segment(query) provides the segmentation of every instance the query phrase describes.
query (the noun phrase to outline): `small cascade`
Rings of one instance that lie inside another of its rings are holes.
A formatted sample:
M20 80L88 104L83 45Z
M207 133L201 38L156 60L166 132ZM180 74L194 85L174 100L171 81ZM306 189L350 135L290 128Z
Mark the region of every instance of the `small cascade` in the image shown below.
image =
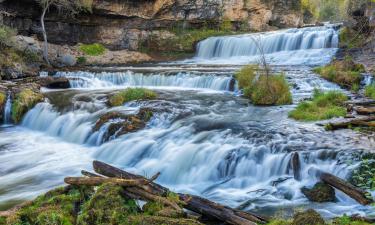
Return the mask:
M236 63L241 63L256 62L259 57L261 48L270 63L286 65L303 64L316 64L328 62L336 51L338 47L338 32L334 26L325 26L323 27L314 27L298 29L291 29L279 31L263 33L230 36L212 37L202 41L198 45L198 50L196 56L196 60L199 64L199 61L233 59L227 63L231 64Z
M83 72L59 72L54 76L62 77L66 77L70 79L71 88L102 88L125 87L172 87L177 88L200 89L208 89L218 91L232 91L235 89L235 85L231 76L203 75L197 75L187 72L180 72L176 74L154 74L146 75L142 73L136 73L129 71L125 72L103 72L99 73Z
M11 114L12 102L11 97L11 93L8 93L7 95L7 99L5 104L3 118L3 123L6 124L10 124L12 123Z

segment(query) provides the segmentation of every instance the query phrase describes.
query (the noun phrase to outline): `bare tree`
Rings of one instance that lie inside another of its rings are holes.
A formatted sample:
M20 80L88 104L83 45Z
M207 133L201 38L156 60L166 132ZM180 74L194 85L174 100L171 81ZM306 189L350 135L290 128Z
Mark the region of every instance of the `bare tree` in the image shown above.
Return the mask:
M266 77L266 82L267 88L269 85L269 77L271 73L270 70L265 54L263 44L261 35L257 35L253 36L250 36L258 51L259 55L259 64L261 67L261 73L265 75Z
M88 0L36 0L42 8L41 21L42 32L44 41L43 56L43 57L47 63L48 64L50 64L48 56L48 41L47 34L45 26L45 17L47 12L50 8L52 6L56 7L59 11L64 11L73 16L80 11L85 10L90 11L91 7L92 1Z

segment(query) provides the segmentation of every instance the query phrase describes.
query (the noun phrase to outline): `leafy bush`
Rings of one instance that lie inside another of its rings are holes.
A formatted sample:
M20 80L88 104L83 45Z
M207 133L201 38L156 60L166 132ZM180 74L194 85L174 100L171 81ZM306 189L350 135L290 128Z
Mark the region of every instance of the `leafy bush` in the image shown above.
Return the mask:
M315 68L314 71L322 76L322 77L343 87L354 91L358 90L361 80L361 73L365 72L365 67L361 64L356 64L350 57L346 57L342 62L337 60L328 65L324 67Z
M9 27L4 25L0 25L0 47L11 47L13 44L13 38L16 34L16 31L13 29Z
M96 43L94 44L83 44L79 46L80 51L81 51L87 55L93 56L97 56L102 55L105 53L106 49L103 45Z
M306 101L299 103L296 109L295 109L289 113L289 117L297 120L306 121L313 121L330 119L335 117L346 116L346 108L342 107L343 103L347 100L347 96L340 92L336 91L331 91L324 93L315 89L312 101Z
M28 110L29 110L34 107L37 103L41 102L44 98L42 94L33 91L29 89L25 89L16 95L12 107L12 118L15 123L17 123L21 121L24 114L26 114Z
M355 169L351 175L350 179L349 180L352 184L356 186L364 189L375 190L375 160L363 160L358 168Z
M85 64L87 61L86 57L82 56L78 57L77 58L77 63L80 64Z
M240 89L242 89L245 97L249 98L253 104L258 105L275 105L292 104L292 97L289 86L283 74L277 75L271 75L268 77L265 75L259 75L256 73L263 73L257 66L250 65L244 67L239 71L235 75L237 81Z
M369 97L373 99L375 99L375 84L372 84L365 87L365 96Z
M154 99L158 96L157 95L156 93L150 90L143 88L129 88L114 95L109 98L109 105L113 107L116 106L120 106L127 102L137 100Z

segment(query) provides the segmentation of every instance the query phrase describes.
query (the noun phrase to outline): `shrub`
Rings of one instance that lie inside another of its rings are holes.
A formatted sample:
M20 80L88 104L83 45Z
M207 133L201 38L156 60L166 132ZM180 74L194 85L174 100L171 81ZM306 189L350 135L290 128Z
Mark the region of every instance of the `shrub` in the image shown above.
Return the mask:
M13 38L16 34L16 31L13 29L9 27L4 25L0 25L0 47L11 47L13 44Z
M324 78L341 86L350 90L356 91L360 85L361 79L361 73L366 71L363 65L354 63L350 57L346 57L343 61L335 61L328 65L324 67L315 68L314 71L319 74Z
M34 107L37 103L41 102L44 98L42 94L33 91L29 89L25 89L16 95L12 107L12 118L15 123L17 123L21 121L23 116L27 113L27 111Z
M256 75L263 72L256 66L250 65L246 66L236 73L235 77L236 77L239 87L243 92L244 96L250 99L254 105L275 105L292 104L292 97L289 86L283 74L275 75L271 75L267 77L266 75Z
M117 93L109 98L109 105L113 107L116 106L120 106L127 102L137 100L154 99L158 96L157 95L156 93L150 90L143 88L129 88Z
M335 117L346 116L346 108L342 107L343 103L347 100L347 96L340 92L336 91L331 91L324 93L315 89L312 101L306 101L302 102L298 105L296 109L295 109L289 113L289 117L297 120L306 121L313 121L330 119Z
M375 84L372 84L365 87L365 96L369 97L370 98L375 99Z
M78 57L77 58L77 63L80 64L85 64L87 61L86 57L82 56Z
M83 44L79 46L80 51L81 51L87 55L93 56L97 56L102 55L105 53L106 49L103 45L96 43L94 44Z

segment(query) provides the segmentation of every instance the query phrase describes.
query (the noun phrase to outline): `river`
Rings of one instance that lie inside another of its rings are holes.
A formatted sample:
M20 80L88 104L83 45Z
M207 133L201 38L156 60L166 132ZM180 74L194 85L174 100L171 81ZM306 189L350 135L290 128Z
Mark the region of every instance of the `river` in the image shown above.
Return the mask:
M55 76L69 77L72 87L68 90L43 90L48 100L35 106L24 118L20 125L4 125L0 130L0 209L5 209L63 184L63 177L78 175L82 169L91 170L91 160L97 159L146 176L161 172L158 182L176 191L197 194L233 207L239 207L268 215L283 213L290 214L298 207L314 208L326 217L332 217L346 213L373 214L373 208L362 206L338 191L337 202L320 204L309 202L300 191L300 187L313 185L317 180L313 169L319 169L346 178L358 164L357 158L362 153L372 151L374 143L366 137L352 131L329 132L314 123L295 122L287 117L288 112L294 108L298 102L310 96L315 87L325 90L341 89L336 85L322 79L311 71L314 66L328 63L337 51L338 41L337 27L332 26L285 30L254 35L242 35L210 38L199 43L196 57L184 61L126 67L99 68L102 72L59 72ZM292 86L294 105L257 108L241 97L233 78L234 73L244 64L255 62L260 58L253 40L260 40L267 58L275 72L283 72ZM99 116L111 111L118 111L131 114L137 112L142 106L158 109L145 129L103 142L104 128L94 133L92 129ZM128 103L120 107L108 108L106 101L110 94L120 89L136 86L148 87L155 90L159 96L156 100ZM299 153L301 164L301 180L294 179L290 163L291 155Z

